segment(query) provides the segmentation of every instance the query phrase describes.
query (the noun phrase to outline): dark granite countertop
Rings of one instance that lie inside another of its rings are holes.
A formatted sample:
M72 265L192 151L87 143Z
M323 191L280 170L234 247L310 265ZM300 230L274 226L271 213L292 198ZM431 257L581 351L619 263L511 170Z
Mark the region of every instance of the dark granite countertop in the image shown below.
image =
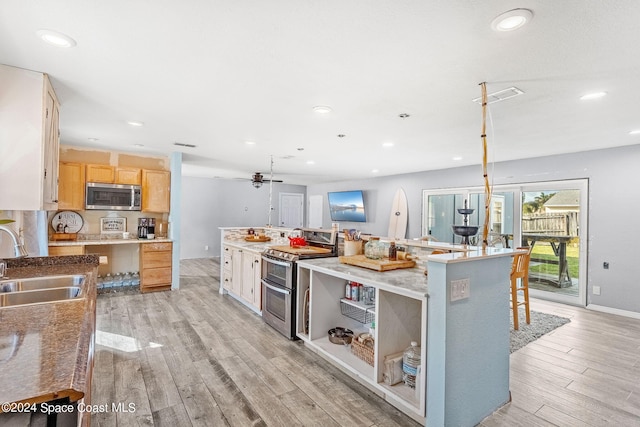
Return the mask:
M79 256L41 257L15 259L4 259L8 267L6 275L11 279L56 275L83 274L87 276L80 297L64 301L5 307L0 307L0 402L24 402L37 403L67 397L72 401L80 399L89 391L95 332L96 278L99 258L94 255Z

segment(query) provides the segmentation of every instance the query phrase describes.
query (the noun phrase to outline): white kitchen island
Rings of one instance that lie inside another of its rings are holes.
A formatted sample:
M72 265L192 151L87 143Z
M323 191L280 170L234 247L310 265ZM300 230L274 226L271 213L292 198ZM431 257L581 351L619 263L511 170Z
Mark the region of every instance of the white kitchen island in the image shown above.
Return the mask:
M337 258L298 261L297 335L309 347L337 365L411 417L430 426L473 426L509 400L509 274L514 250L489 248L485 251L470 247L468 251L428 256L428 278L418 268L379 272L340 263ZM338 326L353 330L355 336L368 330L370 325L343 315L340 300L344 297L347 280L376 288L375 305L371 314L376 321L373 367L351 353L350 347L330 343L327 330ZM391 386L384 383L384 356L404 351L413 340L421 345L421 367L415 391L401 383ZM458 286L458 281L469 279L466 297L452 301L452 281ZM307 329L305 319L304 296L308 288L310 297Z

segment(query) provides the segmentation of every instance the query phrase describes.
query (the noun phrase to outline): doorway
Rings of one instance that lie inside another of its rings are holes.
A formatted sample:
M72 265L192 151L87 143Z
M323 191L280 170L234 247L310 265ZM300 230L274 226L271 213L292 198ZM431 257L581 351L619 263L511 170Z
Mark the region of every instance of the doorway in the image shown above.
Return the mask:
M586 237L588 181L585 179L514 185L494 186L490 210L489 233L499 237L500 246L510 248L522 246L532 246L529 282L531 296L586 307L587 267L586 263L587 243ZM460 237L452 234L451 225L462 224L463 217L457 211L467 201L468 207L475 210L468 218L469 225L479 225L478 235L470 239L471 244L477 244L481 238L484 221L484 194L480 188L423 191L422 235L430 235L440 241L451 243L460 243Z

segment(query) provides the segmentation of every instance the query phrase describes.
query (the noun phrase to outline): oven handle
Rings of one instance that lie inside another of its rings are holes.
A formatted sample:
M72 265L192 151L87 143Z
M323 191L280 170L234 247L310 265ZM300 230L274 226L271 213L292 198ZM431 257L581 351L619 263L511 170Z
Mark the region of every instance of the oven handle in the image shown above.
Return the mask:
M283 289L279 287L276 287L270 284L264 280L262 280L262 283L263 285L271 290L284 294L288 295L292 292L289 290Z
M291 263L289 262L278 261L271 258L269 258L262 256L263 261L277 265L288 268L291 267Z

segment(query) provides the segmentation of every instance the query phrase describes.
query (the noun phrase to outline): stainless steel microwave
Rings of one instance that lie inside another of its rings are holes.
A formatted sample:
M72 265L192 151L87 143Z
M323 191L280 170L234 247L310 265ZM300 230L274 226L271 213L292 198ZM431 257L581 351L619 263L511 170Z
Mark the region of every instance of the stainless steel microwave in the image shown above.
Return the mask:
M86 199L85 208L88 210L120 210L141 211L141 186L135 185L95 183L86 183Z

